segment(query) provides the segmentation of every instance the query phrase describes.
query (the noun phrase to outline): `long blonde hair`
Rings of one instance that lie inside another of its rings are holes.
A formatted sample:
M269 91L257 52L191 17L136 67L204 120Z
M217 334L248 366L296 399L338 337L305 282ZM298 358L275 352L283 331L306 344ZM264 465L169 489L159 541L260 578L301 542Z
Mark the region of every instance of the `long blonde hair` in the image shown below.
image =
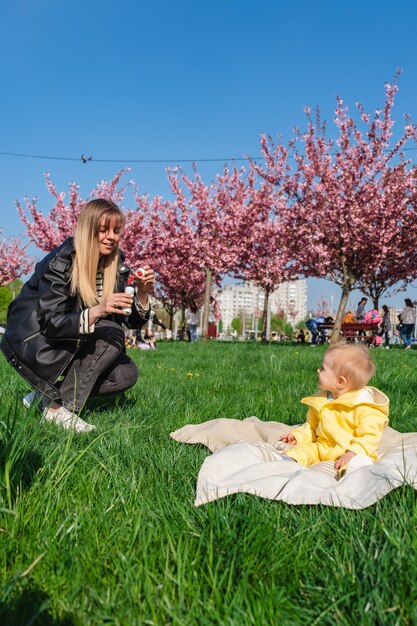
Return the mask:
M79 294L84 304L88 307L94 306L102 299L114 292L116 280L118 261L118 245L110 255L100 257L98 240L101 220L105 215L105 226L109 225L112 219L116 219L121 228L124 223L124 216L116 204L105 199L95 199L86 203L80 212L74 233L74 240L75 256L71 274L71 294ZM103 296L99 298L96 287L96 274L99 269L103 275Z

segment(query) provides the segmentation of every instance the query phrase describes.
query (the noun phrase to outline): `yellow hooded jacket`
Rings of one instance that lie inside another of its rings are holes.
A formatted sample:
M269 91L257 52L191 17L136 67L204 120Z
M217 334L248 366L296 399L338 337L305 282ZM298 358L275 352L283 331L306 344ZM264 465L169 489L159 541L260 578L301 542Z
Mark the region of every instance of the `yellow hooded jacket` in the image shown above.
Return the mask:
M387 396L376 388L367 386L359 390L350 391L335 399L328 399L326 391L320 390L313 395L302 399L301 403L309 407L306 423L291 432L297 441L293 448L289 449L286 454L305 466L320 461L335 461L348 450L358 454L365 454L373 460L377 460L377 448L381 439L383 430L388 425L389 401Z

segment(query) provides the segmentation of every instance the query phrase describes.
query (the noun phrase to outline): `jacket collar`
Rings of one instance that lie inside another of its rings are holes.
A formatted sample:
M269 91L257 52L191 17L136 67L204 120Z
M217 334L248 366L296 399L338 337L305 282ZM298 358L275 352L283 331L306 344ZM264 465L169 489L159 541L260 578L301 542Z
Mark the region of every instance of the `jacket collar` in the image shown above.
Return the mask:
M381 391L374 387L367 386L362 389L350 391L340 396L336 399L332 399L328 400L326 391L320 390L311 396L302 399L301 403L315 408L319 410L325 405L333 406L340 405L347 407L355 406L360 404L373 406L387 410L389 405L389 398ZM363 389L367 390L371 395L373 400L363 399Z

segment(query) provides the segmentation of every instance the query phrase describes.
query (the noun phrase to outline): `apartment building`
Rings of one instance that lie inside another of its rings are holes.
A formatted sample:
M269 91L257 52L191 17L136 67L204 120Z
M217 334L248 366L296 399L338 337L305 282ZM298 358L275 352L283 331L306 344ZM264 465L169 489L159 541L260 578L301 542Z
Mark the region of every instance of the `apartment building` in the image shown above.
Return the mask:
M243 285L227 285L216 296L219 305L223 327L227 332L234 317L244 317L246 329L252 329L256 327L257 321L263 312L265 295L263 291L254 285L247 283ZM307 280L298 280L281 284L270 296L269 307L271 315L281 311L293 325L306 318L307 312Z

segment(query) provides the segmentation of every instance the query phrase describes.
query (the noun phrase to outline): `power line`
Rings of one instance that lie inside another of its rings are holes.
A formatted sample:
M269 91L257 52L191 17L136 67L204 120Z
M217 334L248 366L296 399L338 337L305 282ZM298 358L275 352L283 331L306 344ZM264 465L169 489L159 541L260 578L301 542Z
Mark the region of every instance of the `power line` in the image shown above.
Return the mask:
M20 153L0 151L0 155L35 159L81 162L85 164L88 162L124 164L137 163L149 164L153 163L164 164L173 163L177 164L181 163L224 162L241 162L265 160L263 156L251 157L205 158L183 159L106 159L94 158L91 156L86 157L83 153L80 158L70 157L46 155L40 155ZM417 147L411 148L404 147L401 151L416 151ZM387 149L383 152L388 152L391 150Z
M84 163L90 162L107 163L161 163L182 163L205 162L220 162L258 160L263 160L263 157L246 157L212 158L178 159L104 159L94 158L90 156L86 157L83 153L80 158L45 155L38 155L0 151L0 155L24 158L69 161L80 161Z

